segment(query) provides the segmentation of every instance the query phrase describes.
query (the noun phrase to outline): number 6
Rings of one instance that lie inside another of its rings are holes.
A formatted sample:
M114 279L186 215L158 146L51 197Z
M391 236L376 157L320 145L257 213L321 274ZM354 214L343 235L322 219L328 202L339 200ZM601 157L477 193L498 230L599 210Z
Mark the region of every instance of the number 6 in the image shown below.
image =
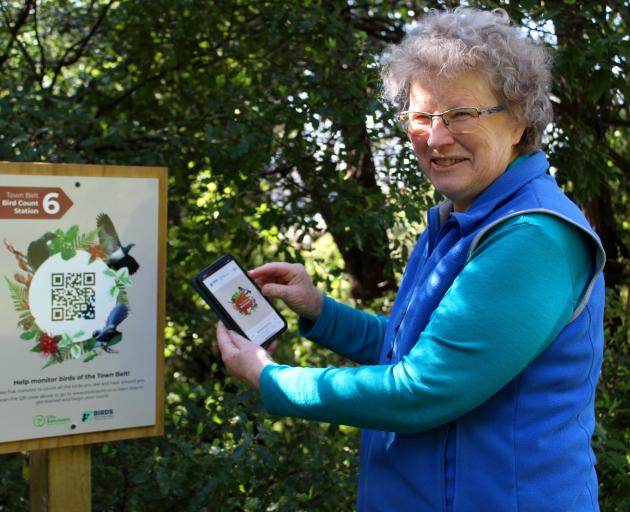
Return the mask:
M61 206L57 198L59 197L59 193L55 192L50 192L43 197L43 205L44 212L50 215L54 215L60 211Z

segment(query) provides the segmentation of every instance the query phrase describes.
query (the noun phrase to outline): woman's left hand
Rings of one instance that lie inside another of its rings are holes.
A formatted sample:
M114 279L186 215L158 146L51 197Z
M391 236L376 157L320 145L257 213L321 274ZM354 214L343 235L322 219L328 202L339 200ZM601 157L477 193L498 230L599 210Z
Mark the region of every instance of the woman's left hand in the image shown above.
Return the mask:
M227 329L222 322L218 323L216 332L218 347L221 353L222 359L229 373L242 380L257 390L259 389L259 382L261 373L265 366L274 363L270 356L276 346L276 341L272 342L268 351L246 339L238 334Z

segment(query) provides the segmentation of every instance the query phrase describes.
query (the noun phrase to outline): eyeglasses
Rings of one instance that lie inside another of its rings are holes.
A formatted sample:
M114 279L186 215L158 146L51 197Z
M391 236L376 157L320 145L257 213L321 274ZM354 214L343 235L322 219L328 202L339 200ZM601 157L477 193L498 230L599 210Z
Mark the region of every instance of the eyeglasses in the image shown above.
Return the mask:
M459 134L471 132L476 128L480 116L496 113L505 110L505 106L499 105L488 109L480 110L474 107L463 107L453 108L437 114L415 111L404 111L400 112L396 115L396 119L402 130L411 135L415 136L428 134L431 130L434 117L441 117L444 124L451 133L455 134Z

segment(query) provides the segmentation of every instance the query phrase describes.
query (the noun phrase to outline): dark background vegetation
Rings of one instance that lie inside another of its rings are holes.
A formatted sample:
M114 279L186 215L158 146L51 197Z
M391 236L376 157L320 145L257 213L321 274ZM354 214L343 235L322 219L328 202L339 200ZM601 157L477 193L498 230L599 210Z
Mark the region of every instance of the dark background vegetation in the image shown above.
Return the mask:
M395 0L123 0L25 0L0 2L0 160L156 165L169 167L166 363L166 432L165 437L93 446L93 504L96 511L305 510L353 510L355 495L358 442L357 429L268 417L252 393L225 375L213 345L214 319L196 298L187 283L191 275L227 250L249 267L271 259L303 262L326 293L372 311L387 312L410 248L423 223L425 209L438 200L418 173L412 154L392 122L392 111L379 100L378 60L386 45L399 41L409 23L430 8L454 7L460 2ZM549 156L564 189L579 203L602 237L609 259L606 269L608 296L605 361L598 389L596 444L603 511L630 510L628 336L630 311L628 296L630 211L629 82L629 1L535 1L469 2L476 7L503 7L530 35L551 47L555 55L553 100L556 122L548 137ZM28 510L28 454L0 456L0 510ZM277 359L290 364L326 365L344 363L297 337L294 318L289 314L291 331L283 336Z

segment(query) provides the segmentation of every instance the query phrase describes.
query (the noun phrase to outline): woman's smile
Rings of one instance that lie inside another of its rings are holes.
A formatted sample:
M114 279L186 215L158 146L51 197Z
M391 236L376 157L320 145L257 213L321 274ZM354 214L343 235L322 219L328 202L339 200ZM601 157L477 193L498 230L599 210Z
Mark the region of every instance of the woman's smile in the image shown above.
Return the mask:
M460 158L452 158L454 157L447 158L441 157L443 158L431 158L431 165L437 170L450 170L456 168L458 163L459 164L466 161L466 159Z

